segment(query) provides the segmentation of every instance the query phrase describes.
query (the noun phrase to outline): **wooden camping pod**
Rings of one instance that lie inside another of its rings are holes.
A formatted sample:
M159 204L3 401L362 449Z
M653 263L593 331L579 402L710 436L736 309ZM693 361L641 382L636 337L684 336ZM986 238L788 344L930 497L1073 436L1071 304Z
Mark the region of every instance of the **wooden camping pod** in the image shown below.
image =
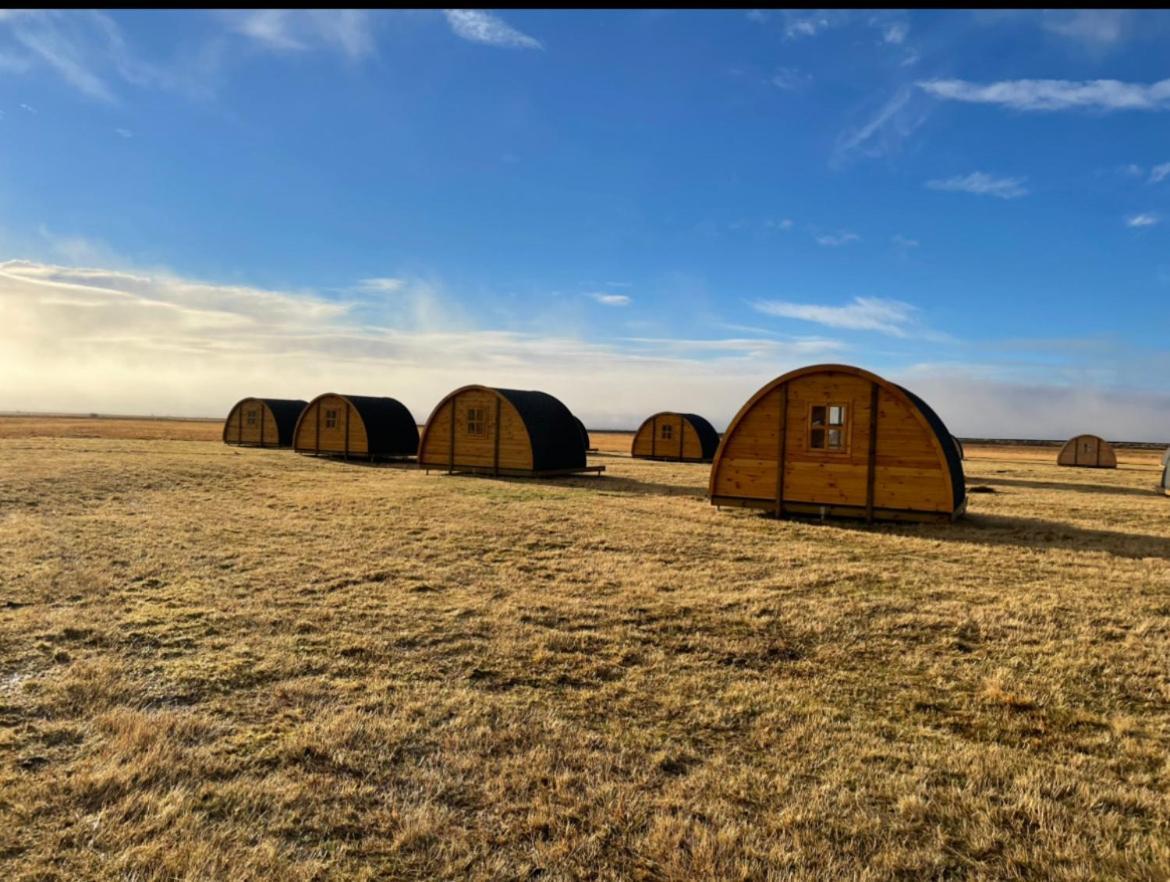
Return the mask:
M1058 456L1057 464L1063 466L1102 468L1117 468L1117 461L1114 449L1108 442L1095 435L1084 434L1076 436L1065 443Z
M224 443L242 446L275 447L291 447L297 420L307 404L304 400L293 400L249 397L237 402L231 409L224 423L223 436Z
M1170 496L1170 448L1168 448L1162 459L1163 469L1161 481L1161 486L1165 494Z
M424 468L457 472L514 476L550 476L604 470L603 466L587 467L585 444L578 421L563 403L548 393L494 388L469 384L450 393L435 407L424 428L419 448L419 465Z
M719 445L719 435L706 419L696 414L673 412L659 412L646 419L636 432L631 445L631 457L675 461L700 462L711 462Z
M835 516L895 520L953 520L966 510L966 493L962 466L948 430L931 408L911 392L861 368L830 364L797 369L766 384L741 408L723 436L711 469L709 495L714 505L756 507L782 515Z
M306 454L374 459L399 459L413 456L417 453L419 438L417 424L407 408L394 398L325 393L314 399L304 409L297 423L294 438L295 451Z
M961 441L956 436L952 436L952 441L955 447L956 452L960 460L965 460L965 450Z

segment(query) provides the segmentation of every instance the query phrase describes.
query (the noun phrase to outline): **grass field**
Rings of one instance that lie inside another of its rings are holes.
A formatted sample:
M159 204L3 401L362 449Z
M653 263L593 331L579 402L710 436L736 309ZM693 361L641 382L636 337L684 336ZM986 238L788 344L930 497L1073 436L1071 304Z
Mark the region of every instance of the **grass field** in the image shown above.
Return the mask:
M708 468L597 455L605 476L545 482L454 477L220 445L218 424L34 420L0 419L0 880L619 879L661 880L1098 879L1167 880L1170 867L1170 499L1155 493L1158 455L1122 450L1117 471L1055 468L1055 451L968 447L967 482L975 488L966 520L943 527L779 522L745 511L717 511L704 500ZM629 437L593 435L599 448L621 450Z

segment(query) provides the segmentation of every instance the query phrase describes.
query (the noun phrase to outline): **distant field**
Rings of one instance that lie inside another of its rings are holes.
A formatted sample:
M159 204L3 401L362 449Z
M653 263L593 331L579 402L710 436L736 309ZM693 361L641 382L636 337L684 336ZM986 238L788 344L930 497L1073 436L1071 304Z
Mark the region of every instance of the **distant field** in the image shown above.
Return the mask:
M1054 449L967 446L970 495L970 517L954 525L829 525L779 521L706 503L707 466L629 460L629 435L593 434L605 476L552 481L478 479L222 446L216 422L0 418L0 880L595 880L1166 879L1170 876L1170 500L1155 493L1158 454L1121 449L1118 470L1056 468Z

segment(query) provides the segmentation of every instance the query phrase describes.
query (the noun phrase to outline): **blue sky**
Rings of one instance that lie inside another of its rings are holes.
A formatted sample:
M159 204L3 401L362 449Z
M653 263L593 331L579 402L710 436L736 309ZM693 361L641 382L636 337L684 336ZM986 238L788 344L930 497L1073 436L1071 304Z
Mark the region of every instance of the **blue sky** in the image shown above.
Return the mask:
M245 394L312 396L325 389L400 397L422 420L445 391L467 381L548 389L594 426L633 426L649 411L668 408L701 411L721 428L754 390L785 369L826 360L862 365L906 384L930 400L956 434L1061 437L1086 430L1117 439L1170 440L1170 251L1170 16L1143 12L388 12L2 13L0 21L0 330L0 408L216 415Z

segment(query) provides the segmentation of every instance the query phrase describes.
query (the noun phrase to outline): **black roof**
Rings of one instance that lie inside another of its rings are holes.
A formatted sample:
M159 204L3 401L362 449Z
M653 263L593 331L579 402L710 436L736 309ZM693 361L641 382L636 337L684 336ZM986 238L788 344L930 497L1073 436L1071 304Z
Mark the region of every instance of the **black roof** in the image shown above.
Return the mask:
M369 456L414 456L418 453L419 437L417 425L410 411L396 399L385 397L342 395L350 403L361 418L366 431Z
M957 511L966 496L965 479L959 453L955 443L951 434L936 413L920 398L904 387L898 386L920 410L936 434L945 455L952 481L953 493L953 506Z
M588 451L591 447L591 441L587 430L583 422L579 418L574 415L574 419L577 425L586 449Z
M720 442L720 437L711 424L702 416L691 413L682 413L681 415L691 424L700 440L703 459L713 459Z
M278 428L279 445L284 446L291 446L293 442L294 431L298 418L307 405L307 401L299 400L262 398L261 400L272 413Z
M586 447L577 419L560 400L544 392L497 388L493 390L501 395L515 407L526 426L532 447L534 471L584 468L586 464Z

